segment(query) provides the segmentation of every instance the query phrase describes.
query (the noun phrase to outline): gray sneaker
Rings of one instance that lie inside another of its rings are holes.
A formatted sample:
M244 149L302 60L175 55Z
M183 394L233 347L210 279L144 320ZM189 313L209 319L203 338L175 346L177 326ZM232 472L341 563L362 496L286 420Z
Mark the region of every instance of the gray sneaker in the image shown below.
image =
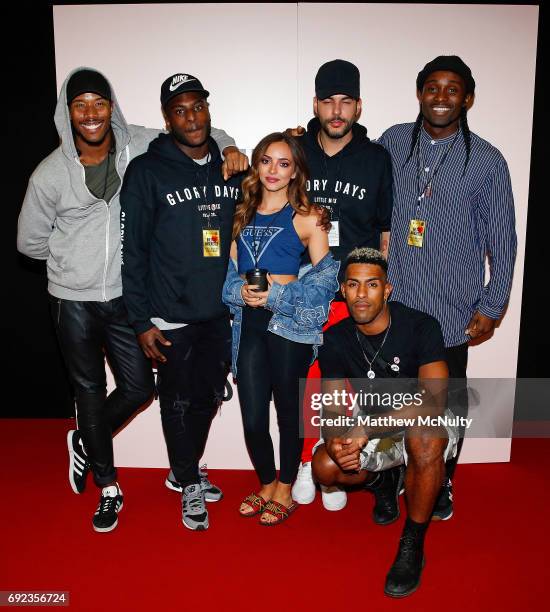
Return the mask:
M183 490L182 499L182 521L185 526L192 530L205 530L209 528L208 514L205 503L204 495L199 484L190 484Z
M220 488L214 485L209 481L206 469L206 464L200 467L199 472L201 490L203 491L206 502L215 502L219 501L223 498L223 494ZM176 479L172 470L171 469L165 481L165 486L169 489L177 492L182 493L182 487Z
M205 501L210 502L215 502L220 501L223 497L223 493L220 488L214 485L210 482L208 478L207 465L205 464L199 468L200 483L201 489L204 493Z

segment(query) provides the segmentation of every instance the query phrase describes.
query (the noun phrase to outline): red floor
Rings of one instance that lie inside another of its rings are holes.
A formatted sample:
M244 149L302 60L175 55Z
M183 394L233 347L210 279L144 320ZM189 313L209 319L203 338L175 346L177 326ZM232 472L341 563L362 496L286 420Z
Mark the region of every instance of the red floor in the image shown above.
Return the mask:
M164 488L164 469L121 469L119 477L126 498L117 529L109 534L94 534L90 521L99 496L90 478L85 494L74 496L67 482L65 438L69 420L0 420L0 446L5 463L0 478L1 501L0 590L69 590L72 610L220 611L369 610L417 610L458 611L536 609L546 606L549 579L548 531L550 440L514 440L511 464L460 465L455 483L455 515L449 522L433 524L426 540L426 565L420 590L405 600L391 600L383 595L384 577L393 560L403 521L387 527L376 527L371 520L372 496L361 492L350 494L347 508L332 514L323 509L319 495L312 505L301 507L286 524L273 528L260 527L254 519L242 519L236 512L240 499L256 487L253 472L211 471L211 479L225 490L224 501L209 505L211 528L203 533L190 532L181 525L179 495Z

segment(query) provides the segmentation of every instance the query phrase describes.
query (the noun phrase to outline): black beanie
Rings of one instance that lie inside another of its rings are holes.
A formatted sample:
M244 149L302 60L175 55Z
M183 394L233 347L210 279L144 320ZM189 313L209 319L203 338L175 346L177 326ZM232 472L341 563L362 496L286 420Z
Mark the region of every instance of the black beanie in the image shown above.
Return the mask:
M84 93L94 93L108 100L111 100L111 89L108 82L102 74L94 70L84 69L73 74L70 78L67 84L67 104L70 104L74 98Z
M475 89L475 81L472 75L471 70L463 61L460 57L453 55L447 56L439 56L425 65L423 69L418 74L416 81L417 90L421 91L428 76L434 72L439 71L448 71L453 72L459 75L463 78L465 84L466 92L473 94Z

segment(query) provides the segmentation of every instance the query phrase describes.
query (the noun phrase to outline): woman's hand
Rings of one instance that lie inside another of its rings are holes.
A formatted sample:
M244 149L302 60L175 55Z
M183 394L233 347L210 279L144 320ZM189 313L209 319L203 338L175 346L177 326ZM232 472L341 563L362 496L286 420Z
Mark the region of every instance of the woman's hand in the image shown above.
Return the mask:
M247 305L253 307L262 307L266 304L270 289L273 281L271 275L267 274L267 278L269 287L268 290L263 292L257 291L258 285L250 285L245 282L241 289L241 296Z

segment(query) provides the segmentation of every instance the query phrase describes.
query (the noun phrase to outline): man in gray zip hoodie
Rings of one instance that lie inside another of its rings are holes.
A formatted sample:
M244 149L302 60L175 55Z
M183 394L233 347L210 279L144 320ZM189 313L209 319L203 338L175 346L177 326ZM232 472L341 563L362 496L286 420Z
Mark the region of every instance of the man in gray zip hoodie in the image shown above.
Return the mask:
M112 86L101 73L89 68L78 68L69 74L62 86L55 113L55 122L61 141L60 146L39 164L31 176L19 219L17 245L19 251L34 259L47 259L48 289L53 320L62 352L75 393L79 431L69 431L67 438L70 460L69 479L75 494L84 491L88 470L92 470L95 482L102 490L100 502L93 518L93 529L102 533L116 528L123 498L114 466L112 436L152 396L154 384L150 363L145 357L128 322L122 296L120 249L121 234L119 193L124 172L130 160L146 151L149 143L160 133L156 130L127 124L117 102ZM226 156L225 175L246 169L247 160L234 146L234 141L222 131L212 128L212 136ZM104 359L106 355L114 375L117 388L107 397Z

